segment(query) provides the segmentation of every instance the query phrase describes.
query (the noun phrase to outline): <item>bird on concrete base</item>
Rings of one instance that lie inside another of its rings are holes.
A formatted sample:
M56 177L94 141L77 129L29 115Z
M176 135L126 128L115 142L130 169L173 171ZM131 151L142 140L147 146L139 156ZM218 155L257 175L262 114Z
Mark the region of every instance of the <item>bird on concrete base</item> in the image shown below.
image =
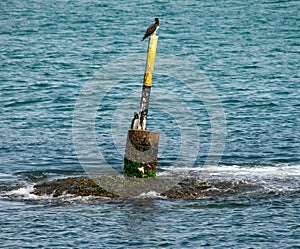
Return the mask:
M139 120L139 116L137 112L134 112L134 117L133 120L132 118L131 129L138 129Z

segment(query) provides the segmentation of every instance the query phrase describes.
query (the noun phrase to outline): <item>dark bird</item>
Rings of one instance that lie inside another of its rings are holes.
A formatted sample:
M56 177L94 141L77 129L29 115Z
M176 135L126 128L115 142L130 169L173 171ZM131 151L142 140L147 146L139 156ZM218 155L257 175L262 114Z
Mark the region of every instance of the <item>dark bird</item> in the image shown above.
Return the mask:
M131 128L132 129L138 129L139 116L137 112L134 112L134 118L132 119Z
M146 31L146 32L142 40L142 41L153 34L155 34L157 30L159 27L159 19L157 18L154 19L155 22L150 26L148 28Z

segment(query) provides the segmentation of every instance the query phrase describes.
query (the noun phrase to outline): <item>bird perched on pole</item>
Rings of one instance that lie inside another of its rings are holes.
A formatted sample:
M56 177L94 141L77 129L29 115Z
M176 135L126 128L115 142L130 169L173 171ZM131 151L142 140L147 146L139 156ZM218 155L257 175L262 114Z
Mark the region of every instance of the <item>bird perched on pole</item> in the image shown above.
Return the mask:
M156 33L156 32L159 27L159 20L160 19L156 18L153 20L155 21L152 25L148 27L144 36L142 40L142 41L146 39L148 37Z

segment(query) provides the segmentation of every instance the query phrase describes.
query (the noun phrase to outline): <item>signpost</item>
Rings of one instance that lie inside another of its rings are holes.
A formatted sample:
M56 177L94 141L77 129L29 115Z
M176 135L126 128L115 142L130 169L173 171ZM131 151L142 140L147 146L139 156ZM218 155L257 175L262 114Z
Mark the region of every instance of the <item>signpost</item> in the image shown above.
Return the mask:
M148 47L144 79L141 98L139 115L135 113L131 128L128 132L124 161L124 167L125 175L130 176L143 178L156 176L156 169L158 162L157 153L158 155L158 148L159 134L155 132L146 131L146 124L148 112L154 67L158 38L155 34L151 35L148 43Z

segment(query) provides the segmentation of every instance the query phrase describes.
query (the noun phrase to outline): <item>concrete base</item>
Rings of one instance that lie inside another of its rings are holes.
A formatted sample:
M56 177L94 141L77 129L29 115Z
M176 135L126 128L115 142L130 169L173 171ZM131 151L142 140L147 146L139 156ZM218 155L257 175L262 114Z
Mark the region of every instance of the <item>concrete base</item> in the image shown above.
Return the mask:
M147 130L129 130L128 133L125 153L124 160L124 170L126 175L129 176L140 177L138 178L152 177L156 176L156 169L158 162L157 153L158 155L158 148L159 134L155 132L151 132Z

